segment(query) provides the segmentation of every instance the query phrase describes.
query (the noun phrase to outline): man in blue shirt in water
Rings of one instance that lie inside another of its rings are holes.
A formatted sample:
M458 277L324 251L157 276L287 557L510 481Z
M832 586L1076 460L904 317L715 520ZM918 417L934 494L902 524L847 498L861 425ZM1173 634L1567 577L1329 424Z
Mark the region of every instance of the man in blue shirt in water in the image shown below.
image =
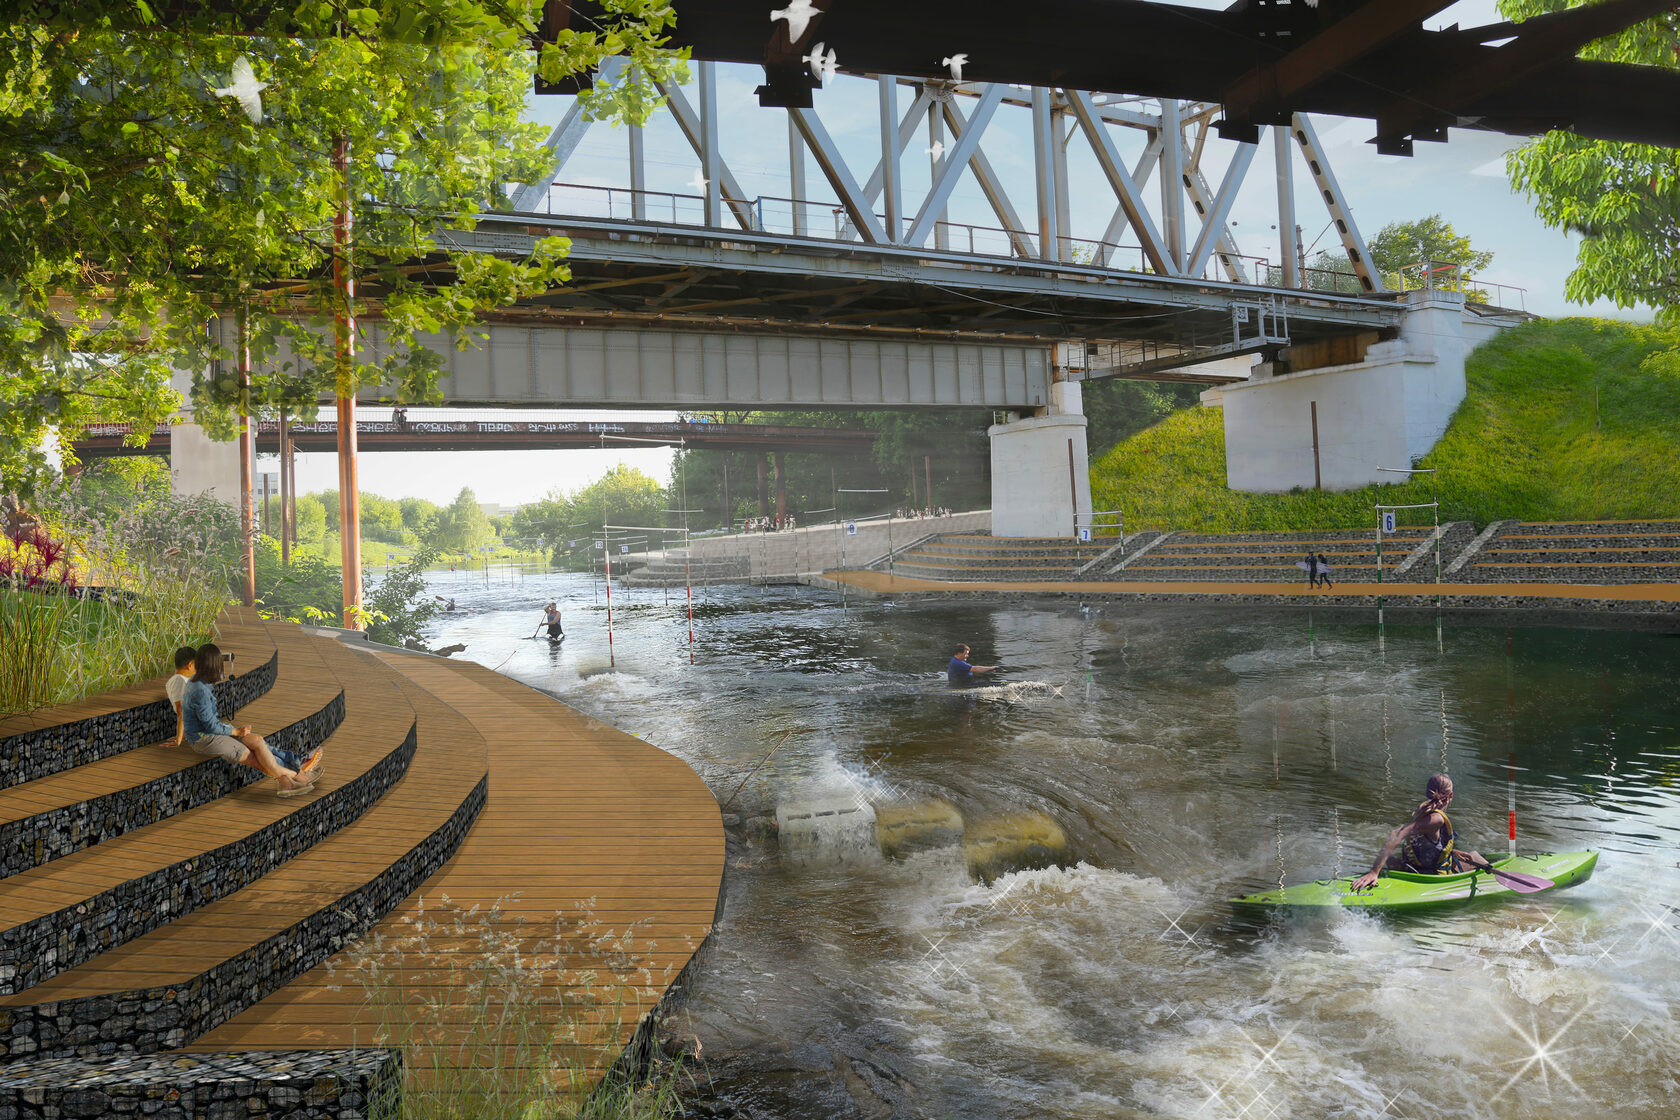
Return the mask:
M969 683L974 676L994 671L998 666L976 666L969 663L970 647L966 645L960 645L948 664L947 669L948 683L961 684Z

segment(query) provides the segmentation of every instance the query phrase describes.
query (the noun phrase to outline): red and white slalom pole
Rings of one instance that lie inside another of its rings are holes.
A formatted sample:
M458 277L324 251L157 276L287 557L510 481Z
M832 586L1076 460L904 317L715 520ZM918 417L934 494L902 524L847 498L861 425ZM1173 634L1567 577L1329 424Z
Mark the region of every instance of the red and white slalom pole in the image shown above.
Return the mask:
M613 644L613 628L611 594L611 582L610 563L611 547L610 534L604 528L602 547L604 555L604 562L607 618L609 645L609 665L616 668L615 654Z
M1516 856L1516 786L1514 772L1514 759L1508 754L1508 832L1509 842L1508 851L1511 856Z

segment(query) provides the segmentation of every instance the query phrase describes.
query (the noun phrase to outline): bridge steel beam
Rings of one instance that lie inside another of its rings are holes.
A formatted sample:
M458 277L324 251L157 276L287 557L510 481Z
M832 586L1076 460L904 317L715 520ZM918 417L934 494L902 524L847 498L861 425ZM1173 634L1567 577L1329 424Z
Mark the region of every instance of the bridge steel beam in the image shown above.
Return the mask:
M722 409L956 407L1033 410L1049 401L1051 358L1048 344L985 344L638 329L601 329L491 324L483 344L458 351L446 335L427 336L424 344L445 363L437 386L445 403L460 405L516 405L554 407L718 408ZM381 322L361 321L358 342L370 364L385 360L393 351ZM294 359L284 344L273 360L277 364ZM367 391L370 400L390 396L389 390Z
M1363 288L1368 292L1379 293L1387 290L1381 275L1370 266L1369 252L1344 195L1334 175L1324 149L1310 120L1302 114L1295 114L1291 124L1293 134L1306 156L1308 169L1337 231L1346 253ZM1280 230L1280 244L1293 237L1293 230Z

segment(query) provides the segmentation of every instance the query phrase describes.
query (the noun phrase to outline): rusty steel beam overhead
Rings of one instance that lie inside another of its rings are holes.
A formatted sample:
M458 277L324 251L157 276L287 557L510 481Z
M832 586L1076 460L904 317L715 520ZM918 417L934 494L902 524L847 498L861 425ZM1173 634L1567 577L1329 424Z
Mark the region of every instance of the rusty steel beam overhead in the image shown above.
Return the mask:
M1608 0L1514 23L1427 31L1422 21L1449 6L1442 0L1237 0L1222 11L1144 0L1039 0L1030 6L994 0L810 0L797 24L773 16L782 0L671 0L677 17L670 42L690 49L695 60L760 65L767 78L758 91L761 104L798 109L812 106L811 48L820 41L840 72L986 84L997 83L1232 104L1219 129L1228 138L1255 142L1261 125L1286 123L1297 112L1373 119L1380 151L1405 154L1413 139L1444 140L1449 127L1466 127L1521 136L1559 128L1600 139L1680 146L1680 70L1582 61L1574 56L1583 44L1680 8L1680 0ZM285 34L292 4L278 0L153 0L146 21L217 32ZM17 0L15 19L67 28L90 18L135 19L142 6L57 0ZM589 30L603 14L599 0L545 0L538 38L551 39L567 28ZM592 79L580 78L539 92L572 92Z
M1221 12L1145 0L1041 0L1029 7L991 0L812 0L816 11L793 41L788 20L768 18L778 4L740 0L671 0L678 19L671 39L698 59L762 65L767 79L758 92L763 105L809 107L815 81L801 52L819 42L836 52L840 72L952 80L947 58L963 54L961 80L1233 103L1219 129L1230 138L1255 141L1259 124L1285 124L1297 111L1372 118L1385 150L1404 150L1408 138L1443 139L1446 127L1467 127L1521 136L1559 127L1597 138L1680 146L1680 72L1652 67L1584 62L1574 57L1585 40L1552 27L1561 20L1604 36L1680 7L1676 0L1614 0L1517 24L1498 24L1486 29L1424 30L1422 21L1449 6L1444 0L1322 0L1316 5L1240 0ZM548 0L542 34L550 37L565 27L586 27L600 11L590 0Z

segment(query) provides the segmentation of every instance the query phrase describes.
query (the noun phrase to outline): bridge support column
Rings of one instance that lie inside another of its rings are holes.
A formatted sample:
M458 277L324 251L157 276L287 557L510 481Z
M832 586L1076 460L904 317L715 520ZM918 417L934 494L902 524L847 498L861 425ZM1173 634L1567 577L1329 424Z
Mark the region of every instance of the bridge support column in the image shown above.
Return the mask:
M1465 359L1470 349L1518 320L1514 317L1466 314L1462 294L1442 291L1411 291L1405 296L1406 313L1397 338L1388 341L1339 339L1291 352L1293 368L1275 363L1258 364L1250 381L1225 387L1220 394L1226 435L1227 483L1230 489L1253 492L1280 492L1314 485L1312 418L1316 414L1323 489L1344 490L1396 479L1378 467L1405 467L1434 448L1466 393Z
M992 474L992 534L1001 537L1076 537L1077 525L1088 524L1091 511L1086 418L1082 414L1081 385L1076 382L1058 381L1050 386L1050 404L1043 414L1009 421L989 428Z
M778 450L774 452L776 484L776 523L778 527L785 523L786 513L786 481L784 452Z
M757 460L757 483L758 517L763 518L768 516L767 491L768 453L760 451Z
M240 455L237 441L222 442L212 441L192 419L190 409L183 409L170 425L170 469L173 494L182 497L208 493L229 504L236 505L239 501ZM186 400L191 386L191 373L177 370L172 377L172 385Z

